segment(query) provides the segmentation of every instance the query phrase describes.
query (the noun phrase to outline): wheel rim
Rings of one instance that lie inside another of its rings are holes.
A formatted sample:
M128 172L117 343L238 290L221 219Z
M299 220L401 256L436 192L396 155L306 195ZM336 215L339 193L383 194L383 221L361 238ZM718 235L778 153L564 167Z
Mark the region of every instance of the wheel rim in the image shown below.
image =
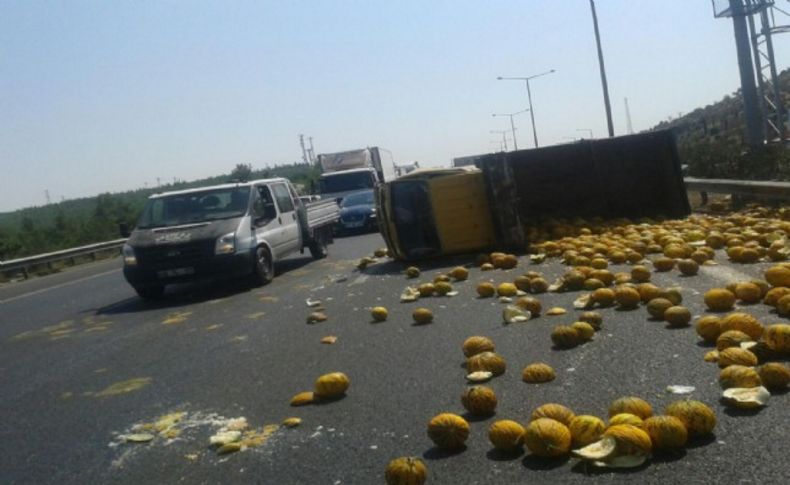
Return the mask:
M265 250L259 248L258 253L258 263L262 277L263 276L265 280L270 278L270 267L268 258Z

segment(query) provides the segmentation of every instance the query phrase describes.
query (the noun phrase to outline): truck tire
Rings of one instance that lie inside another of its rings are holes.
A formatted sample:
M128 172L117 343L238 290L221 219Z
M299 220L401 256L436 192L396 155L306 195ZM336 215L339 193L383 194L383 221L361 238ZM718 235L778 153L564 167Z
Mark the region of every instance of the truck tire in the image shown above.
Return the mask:
M315 260L326 258L328 255L328 250L326 240L323 234L315 234L314 239L309 243L308 247L312 256Z
M165 289L164 285L154 285L148 286L134 287L135 291L141 298L146 299L158 299L162 297Z
M264 247L259 247L256 251L255 260L252 278L253 278L253 283L257 286L262 286L271 282L274 276L274 269L272 259L268 249Z

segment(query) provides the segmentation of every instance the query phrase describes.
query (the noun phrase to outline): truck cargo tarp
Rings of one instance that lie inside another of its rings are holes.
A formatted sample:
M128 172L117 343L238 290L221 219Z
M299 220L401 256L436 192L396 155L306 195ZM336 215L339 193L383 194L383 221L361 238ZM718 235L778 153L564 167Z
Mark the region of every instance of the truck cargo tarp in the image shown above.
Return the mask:
M496 230L499 242L507 246L520 246L524 241L522 227L549 217L601 217L605 218L680 217L688 215L690 211L674 137L668 130L649 133L575 143L536 149L493 154L478 159L476 163L486 175Z
M369 149L359 149L350 151L328 154L324 154L318 155L323 172L332 172L350 169L368 167L372 166L371 153Z

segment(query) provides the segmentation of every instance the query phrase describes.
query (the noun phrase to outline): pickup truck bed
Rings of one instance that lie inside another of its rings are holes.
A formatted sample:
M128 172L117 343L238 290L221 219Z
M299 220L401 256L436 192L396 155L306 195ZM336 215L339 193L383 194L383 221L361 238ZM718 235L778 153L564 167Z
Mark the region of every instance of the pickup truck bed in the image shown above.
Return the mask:
M309 229L312 230L317 227L336 222L339 218L340 211L337 203L333 200L324 200L305 204L305 207L307 215L307 224Z

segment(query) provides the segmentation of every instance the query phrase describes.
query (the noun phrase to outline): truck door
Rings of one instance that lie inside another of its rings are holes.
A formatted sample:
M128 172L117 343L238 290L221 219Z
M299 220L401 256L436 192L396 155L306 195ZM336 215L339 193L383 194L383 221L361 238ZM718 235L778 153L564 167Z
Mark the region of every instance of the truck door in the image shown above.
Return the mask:
M271 187L277 206L279 213L278 221L281 226L281 231L283 244L281 253L294 251L301 248L300 226L298 220L293 200L285 183L274 183Z
M277 210L274 199L268 186L263 185L255 187L256 191L253 207L253 228L258 241L264 240L271 246L275 259L279 259L279 255L283 252L284 239L280 220L281 218Z

